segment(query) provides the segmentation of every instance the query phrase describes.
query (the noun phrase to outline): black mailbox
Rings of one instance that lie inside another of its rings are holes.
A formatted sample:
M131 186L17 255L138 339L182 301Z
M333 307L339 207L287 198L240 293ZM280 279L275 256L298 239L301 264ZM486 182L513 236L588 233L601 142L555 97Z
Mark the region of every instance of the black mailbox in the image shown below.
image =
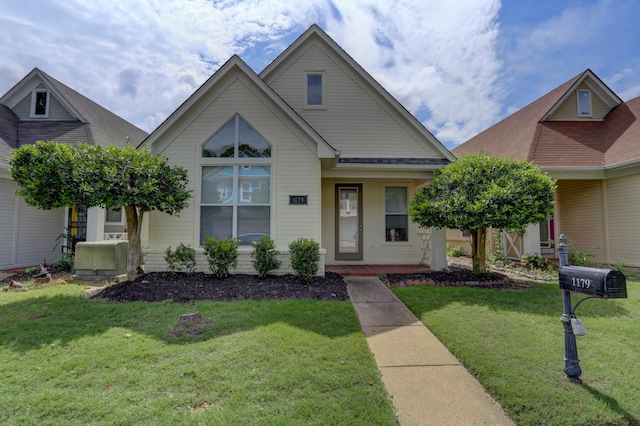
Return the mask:
M559 281L561 289L572 291L602 298L627 298L626 277L619 271L615 270L574 266L562 266L559 271Z

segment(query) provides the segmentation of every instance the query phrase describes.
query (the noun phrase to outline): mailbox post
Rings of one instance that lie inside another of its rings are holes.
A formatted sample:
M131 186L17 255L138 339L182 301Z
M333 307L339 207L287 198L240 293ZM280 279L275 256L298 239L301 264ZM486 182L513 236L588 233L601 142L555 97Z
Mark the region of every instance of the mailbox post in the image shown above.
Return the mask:
M565 336L565 372L572 383L582 384L580 377L582 372L579 363L575 334L572 325L572 321L575 317L575 311L577 307L584 299L579 302L572 309L570 291L589 295L586 299L598 297L607 299L612 298L627 298L626 277L618 270L572 266L568 265L568 248L565 235L561 235L558 250L560 263L559 278L559 283L563 299L563 314L560 319L564 326ZM584 329L577 328L577 333L584 333ZM575 319L576 323L581 325L580 321Z
M563 313L560 319L564 326L565 348L565 363L564 372L572 383L581 384L580 376L582 373L579 363L577 348L576 338L571 325L572 309L570 290L562 289L563 307ZM560 267L568 266L568 260L569 248L566 242L566 238L563 233L560 237L560 242L558 249Z

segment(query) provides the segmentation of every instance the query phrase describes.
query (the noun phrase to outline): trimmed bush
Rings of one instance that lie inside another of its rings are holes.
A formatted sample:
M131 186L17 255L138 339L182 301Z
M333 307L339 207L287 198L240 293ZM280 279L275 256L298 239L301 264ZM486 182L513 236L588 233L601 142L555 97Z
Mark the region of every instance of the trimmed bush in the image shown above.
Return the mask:
M304 282L309 283L314 281L319 267L320 256L319 249L319 243L311 239L304 238L300 238L289 244L290 258L291 265L296 274L301 277Z
M173 252L170 246L166 249L164 258L168 266L172 273L185 271L190 274L195 271L196 263L196 251L195 249L180 243Z
M446 248L446 252L448 256L455 257L461 257L466 255L465 251L463 247L459 246L453 246L447 245Z
M253 251L251 254L252 264L257 273L260 278L265 278L271 270L276 270L281 266L281 262L276 258L280 253L275 248L275 242L267 235L263 235L259 240L252 243Z
M533 270L545 271L549 269L550 265L549 261L538 254L526 254L522 256L521 261L522 265L528 269Z
M231 267L236 268L239 254L238 250L239 242L238 240L230 238L225 238L217 240L209 236L203 244L204 251L207 257L210 269L216 277L223 278L229 276L229 270Z

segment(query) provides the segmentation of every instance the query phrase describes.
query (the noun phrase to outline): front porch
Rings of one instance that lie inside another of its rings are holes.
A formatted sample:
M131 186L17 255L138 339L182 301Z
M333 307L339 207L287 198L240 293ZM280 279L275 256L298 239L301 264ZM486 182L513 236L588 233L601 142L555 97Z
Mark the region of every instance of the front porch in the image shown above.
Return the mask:
M376 276L379 274L411 274L426 273L432 270L427 266L419 264L378 264L374 265L325 265L325 271L336 273L342 276Z

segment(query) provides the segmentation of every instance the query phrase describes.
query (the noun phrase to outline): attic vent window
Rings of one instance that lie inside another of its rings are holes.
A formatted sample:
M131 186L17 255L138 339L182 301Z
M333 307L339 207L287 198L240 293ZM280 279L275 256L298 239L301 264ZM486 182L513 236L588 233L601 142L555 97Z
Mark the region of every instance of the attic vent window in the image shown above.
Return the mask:
M577 90L578 116L581 117L592 117L592 111L591 90Z
M37 90L32 93L32 99L31 118L47 118L49 110L49 92L47 91Z
M315 108L325 108L326 84L325 72L305 72L305 77L304 81L305 85L305 89L304 108L312 109Z

